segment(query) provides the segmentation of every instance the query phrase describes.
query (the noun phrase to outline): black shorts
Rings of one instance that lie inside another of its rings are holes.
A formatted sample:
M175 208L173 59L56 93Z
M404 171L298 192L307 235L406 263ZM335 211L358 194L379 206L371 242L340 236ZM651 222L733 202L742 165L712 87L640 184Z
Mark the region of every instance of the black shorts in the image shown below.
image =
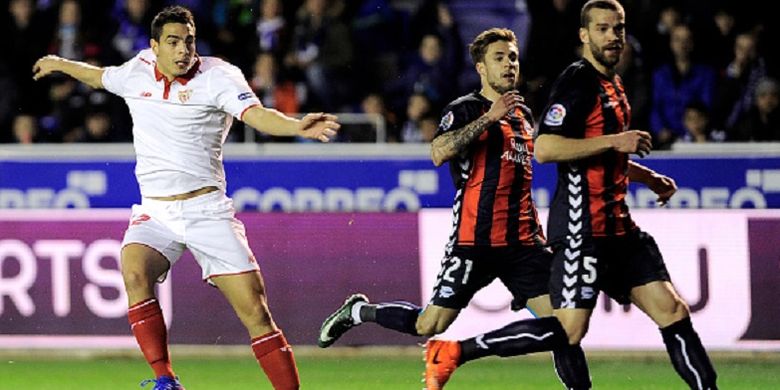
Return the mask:
M594 309L599 292L603 291L610 297L621 304L630 304L630 293L632 288L656 281L670 281L669 275L660 252L654 239L647 233L638 230L625 236L609 237L586 237L582 240L565 240L554 248L554 254L550 290L553 308L577 308Z
M468 305L475 293L489 284L497 278L504 284L513 296L512 310L520 310L524 308L528 299L548 294L552 255L550 251L540 246L481 247L465 246L456 246L449 255L444 257L433 292L431 303L445 308L462 309Z

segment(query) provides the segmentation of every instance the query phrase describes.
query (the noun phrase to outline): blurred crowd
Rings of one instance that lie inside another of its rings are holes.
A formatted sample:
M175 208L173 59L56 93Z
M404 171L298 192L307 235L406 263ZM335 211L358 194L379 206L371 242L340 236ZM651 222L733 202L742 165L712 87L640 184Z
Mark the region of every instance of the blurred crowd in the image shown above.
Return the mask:
M378 141L371 125L346 125L338 138L344 142L429 142L435 132L442 108L451 100L480 86L467 54L467 44L483 29L498 26L514 29L521 44L522 92L533 111L540 116L553 80L567 65L579 57L579 10L585 0L161 0L4 0L0 15L0 47L0 143L130 142L132 123L121 99L61 76L33 82L30 73L36 59L49 53L102 66L121 64L148 46L151 19L163 7L172 3L188 6L196 17L198 54L223 57L240 68L264 104L288 113L319 111L372 114L382 116L387 124L386 139ZM757 0L626 0L628 43L619 68L633 109L632 127L651 131L657 148L667 148L676 142L780 141L778 54L770 42L778 42L778 24ZM244 141L245 132L233 128L229 141ZM258 137L255 142L294 142L298 140Z

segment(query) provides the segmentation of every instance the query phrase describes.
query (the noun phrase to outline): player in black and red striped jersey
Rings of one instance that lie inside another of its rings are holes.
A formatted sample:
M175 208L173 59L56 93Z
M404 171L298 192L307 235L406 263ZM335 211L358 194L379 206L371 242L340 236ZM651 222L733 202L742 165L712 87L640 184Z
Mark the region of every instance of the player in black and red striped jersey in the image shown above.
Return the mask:
M651 149L651 138L648 132L629 129L631 110L620 78L615 72L625 41L625 15L622 7L616 0L590 0L583 6L579 34L584 46L583 59L572 64L563 72L554 85L536 140L537 158L540 162L558 162L558 186L551 206L548 224L548 235L555 252L550 291L556 316L566 330L571 345L578 345L586 332L600 290L622 304L634 303L658 325L675 369L692 389L716 389L716 373L698 336L691 325L689 308L674 288L657 245L651 236L638 228L632 219L625 201L628 184L632 180L645 184L658 195L658 203L665 203L676 191L675 181L630 160L629 153L644 157Z
M408 302L370 304L364 295L356 294L349 297L343 306L324 321L319 340L320 347L327 347L352 327L363 322L375 322L384 327L413 335L431 336L444 332L471 300L475 293L496 279L500 280L513 295L512 309L519 310L525 307L544 318L520 321L472 339L462 341L428 340L426 352L426 388L430 390L442 388L456 367L468 361L489 355L508 356L543 350L554 350L556 370L568 389L587 389L591 385L585 357L579 345L569 346L563 328L553 316L548 291L552 253L545 247L545 240L531 193L533 142L533 116L516 89L520 80L519 55L516 38L511 30L494 28L481 33L470 46L470 52L481 81L481 89L459 98L447 106L432 145L432 160L437 167L448 161L457 192L453 207L453 229L431 299L425 309Z

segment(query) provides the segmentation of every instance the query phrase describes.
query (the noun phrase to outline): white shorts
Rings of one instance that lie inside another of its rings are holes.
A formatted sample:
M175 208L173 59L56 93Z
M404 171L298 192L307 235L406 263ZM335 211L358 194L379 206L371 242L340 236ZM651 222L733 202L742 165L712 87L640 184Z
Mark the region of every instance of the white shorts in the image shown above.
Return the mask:
M244 225L236 218L232 200L219 190L185 200L177 201L163 201L143 198L141 205L133 205L129 226L124 235L122 247L131 243L139 243L157 250L173 265L181 256L185 248L189 249L202 270L202 276L205 281L214 276L254 271L260 269L248 244ZM159 278L160 283L165 279L167 273Z

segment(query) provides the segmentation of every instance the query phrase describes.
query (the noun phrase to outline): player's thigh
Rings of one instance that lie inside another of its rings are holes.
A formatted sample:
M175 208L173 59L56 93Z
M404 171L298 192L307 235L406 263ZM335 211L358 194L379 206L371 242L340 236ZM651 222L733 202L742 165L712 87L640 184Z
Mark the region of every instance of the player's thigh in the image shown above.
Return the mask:
M646 314L660 327L664 327L689 316L689 308L671 283L667 281L655 281L640 286L634 287L631 291L631 301Z
M614 244L608 247L611 259L607 281L601 288L622 305L629 302L637 303L634 297L636 289L647 291L643 300L661 299L660 303L673 303L671 299L674 291L670 284L666 288L663 282L671 281L665 265L663 257L653 237L645 232L637 231L622 238L613 240Z
M549 284L551 272L552 253L542 247L530 246L513 246L497 250L501 255L496 259L497 276L513 296L511 310L518 311L527 307L539 316L548 316L552 314L549 295Z
M527 308L531 311L534 316L539 317L547 317L553 315L553 309L549 294L543 295L528 299L526 303Z
M184 245L170 227L169 214L160 209L159 202L151 202L151 204L133 205L129 226L124 234L120 259L122 273L126 282L131 282L128 287L146 278L162 282L171 266L182 256Z
M147 245L139 243L130 243L122 247L120 257L122 274L128 277L132 275L144 275L149 277L152 282L169 270L170 266L170 261L157 250Z
M419 316L416 322L416 328L419 334L426 336L442 333L453 323L460 313L460 309L456 309L444 307L433 304L428 304Z

